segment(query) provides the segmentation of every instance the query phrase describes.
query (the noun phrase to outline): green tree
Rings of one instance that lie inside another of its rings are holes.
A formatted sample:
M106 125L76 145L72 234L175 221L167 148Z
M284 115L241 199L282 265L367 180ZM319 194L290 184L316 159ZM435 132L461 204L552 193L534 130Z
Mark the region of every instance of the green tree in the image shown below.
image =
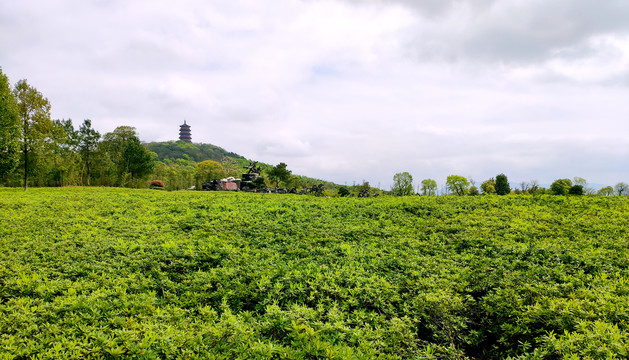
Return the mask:
M465 177L457 175L449 175L446 180L446 187L450 192L460 196L468 193L468 188L470 183Z
M587 185L587 181L583 178L579 177L574 177L573 180L573 184L575 185L579 185L583 187L585 187Z
M201 189L203 183L218 179L222 179L226 175L224 167L219 163L215 161L211 160L207 160L197 164L195 171L195 177L196 185L197 189Z
M535 179L530 181L530 184L528 192L532 195L540 195L545 193L546 191L546 189L542 187L539 186L539 182Z
M286 187L289 188L296 188L302 186L302 180L300 176L294 175L290 175L288 179L289 180L285 182Z
M509 183L506 175L502 174L498 174L495 179L496 183L495 186L495 190L497 195L506 195L510 193L511 191Z
M234 158L229 157L225 156L220 162L223 167L225 174L226 177L233 177L238 178L242 175L243 171L243 169L240 165ZM202 146L205 144L199 144Z
M483 194L489 195L497 193L496 192L496 188L495 190L496 183L495 179L493 177L483 182L480 187Z
M261 190L266 189L266 185L265 180L264 178L260 176L253 181L253 184L257 190Z
M131 178L131 186L134 186L134 180L138 180L151 173L155 165L155 160L156 156L143 146L137 137L131 137L125 144L122 155L122 160L125 165L124 172L129 174Z
M164 181L168 190L178 190L187 189L195 184L195 172L196 164L192 161L188 161L180 159L176 162L170 162L167 164L163 162L156 162L156 164L152 175L154 179L160 179Z
M287 170L287 165L282 162L272 168L267 172L267 176L268 176L270 180L274 182L276 187L281 183L287 184L289 182L292 171Z
M26 80L20 80L16 85L14 89L14 95L17 100L18 112L20 120L21 126L19 137L21 144L22 159L24 170L24 189L28 190L29 165L32 169L34 164L29 156L32 153L36 153L41 150L45 140L49 135L52 125L50 118L50 104L46 98L35 88L30 86Z
M629 185L623 182L619 182L621 183L616 184L614 188L618 196L628 195L629 193Z
M92 128L92 124L90 119L85 119L83 123L79 128L78 133L78 151L82 161L81 182L82 186L86 182L89 187L92 173L92 164L95 158L101 136L99 132Z
M345 197L350 195L350 193L349 189L343 186L341 187L340 187L338 191L338 195L341 197Z
M469 195L471 196L475 196L480 194L478 188L474 185L472 185L469 189Z
M135 128L128 126L119 126L112 132L105 134L103 141L99 144L98 159L97 161L101 167L102 182L106 185L112 184L119 186L134 186L134 181L138 180L151 172L155 163L155 159L151 152L142 145L136 134Z
M407 171L402 173L398 173L394 175L393 180L393 186L392 191L394 195L401 196L407 196L413 194L412 176Z
M554 195L567 195L569 191L572 186L572 181L569 179L559 179L554 181L551 185L550 189L550 193Z
M437 184L435 180L431 179L425 179L421 181L421 191L422 195L427 196L432 196L436 195L437 191Z
M77 151L78 141L78 135L74 128L71 119L67 120L53 120L49 136L46 140L41 153L43 155L40 161L39 181L39 185L55 186L73 185L79 183L79 164Z
M0 179L9 174L16 168L19 162L19 147L20 143L19 132L19 127L18 104L16 99L11 90L8 78L0 69Z
M597 195L602 196L613 196L614 194L614 190L611 186L607 186L602 188L597 192Z
M572 185L568 191L569 196L570 195L582 195L584 194L584 190L583 185Z

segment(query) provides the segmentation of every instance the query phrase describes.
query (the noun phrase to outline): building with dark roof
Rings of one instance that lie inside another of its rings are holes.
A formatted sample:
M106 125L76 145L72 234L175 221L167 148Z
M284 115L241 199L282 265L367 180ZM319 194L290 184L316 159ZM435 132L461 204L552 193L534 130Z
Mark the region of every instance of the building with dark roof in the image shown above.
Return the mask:
M190 126L186 124L186 122L184 119L184 124L180 125L179 138L179 140L189 143L191 143L192 142Z

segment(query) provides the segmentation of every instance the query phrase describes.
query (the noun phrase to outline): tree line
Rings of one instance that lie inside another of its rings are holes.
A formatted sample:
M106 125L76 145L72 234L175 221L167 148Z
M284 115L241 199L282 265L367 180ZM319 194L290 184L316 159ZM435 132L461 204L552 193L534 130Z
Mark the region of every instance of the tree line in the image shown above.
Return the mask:
M155 164L154 157L141 143L134 128L127 126L121 126L103 136L93 128L91 120L87 119L76 129L71 119L52 120L50 112L51 106L47 98L25 80L20 80L12 88L7 77L0 69L0 185L9 186L23 186L26 191L31 186L103 185L107 186L134 186L153 170Z
M603 187L597 191L587 186L587 181L579 176L572 179L557 179L547 188L541 187L537 181L521 182L518 187L512 188L505 174L499 174L482 182L479 189L474 180L458 175L451 175L447 177L445 185L442 189L442 194L465 195L491 195L524 194L539 195L543 194L558 195L582 195L617 196L629 195L629 184L623 182L617 183L614 187L610 186ZM394 174L391 194L399 196L406 196L415 194L412 175L407 172ZM437 182L433 179L423 179L417 193L418 195L431 196L438 195Z

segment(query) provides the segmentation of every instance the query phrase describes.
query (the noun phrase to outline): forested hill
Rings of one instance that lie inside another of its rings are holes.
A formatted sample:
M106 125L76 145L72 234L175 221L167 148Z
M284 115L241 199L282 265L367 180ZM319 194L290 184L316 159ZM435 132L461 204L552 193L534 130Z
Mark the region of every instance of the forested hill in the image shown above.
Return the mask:
M188 143L181 141L170 141L168 142L153 142L145 144L148 149L158 155L158 160L163 162L167 160L173 161L179 159L191 160L195 162L201 162L207 160L222 161L226 156L238 160L245 160L244 157L233 152L229 152L222 148L211 144L193 143Z
M198 163L208 160L217 161L226 167L230 161L226 159L231 159L237 168L232 170L234 177L245 171L245 166L249 164L250 160L236 153L229 152L222 148L211 144L195 143L188 143L181 141L170 141L166 142L153 142L144 144L147 149L157 154L159 162L172 163L182 159ZM322 183L331 188L340 186L331 182L305 176L297 175L292 176L303 186ZM258 161L257 165L266 173L275 166Z

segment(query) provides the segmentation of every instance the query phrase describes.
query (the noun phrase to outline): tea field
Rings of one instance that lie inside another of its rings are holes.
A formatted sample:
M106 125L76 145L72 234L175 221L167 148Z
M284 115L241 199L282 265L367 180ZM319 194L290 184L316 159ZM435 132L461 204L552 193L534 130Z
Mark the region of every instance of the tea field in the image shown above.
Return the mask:
M0 189L0 359L111 359L115 358L160 359L609 359L629 357L629 197L539 196L326 198L292 195L141 190L100 188L9 189Z

